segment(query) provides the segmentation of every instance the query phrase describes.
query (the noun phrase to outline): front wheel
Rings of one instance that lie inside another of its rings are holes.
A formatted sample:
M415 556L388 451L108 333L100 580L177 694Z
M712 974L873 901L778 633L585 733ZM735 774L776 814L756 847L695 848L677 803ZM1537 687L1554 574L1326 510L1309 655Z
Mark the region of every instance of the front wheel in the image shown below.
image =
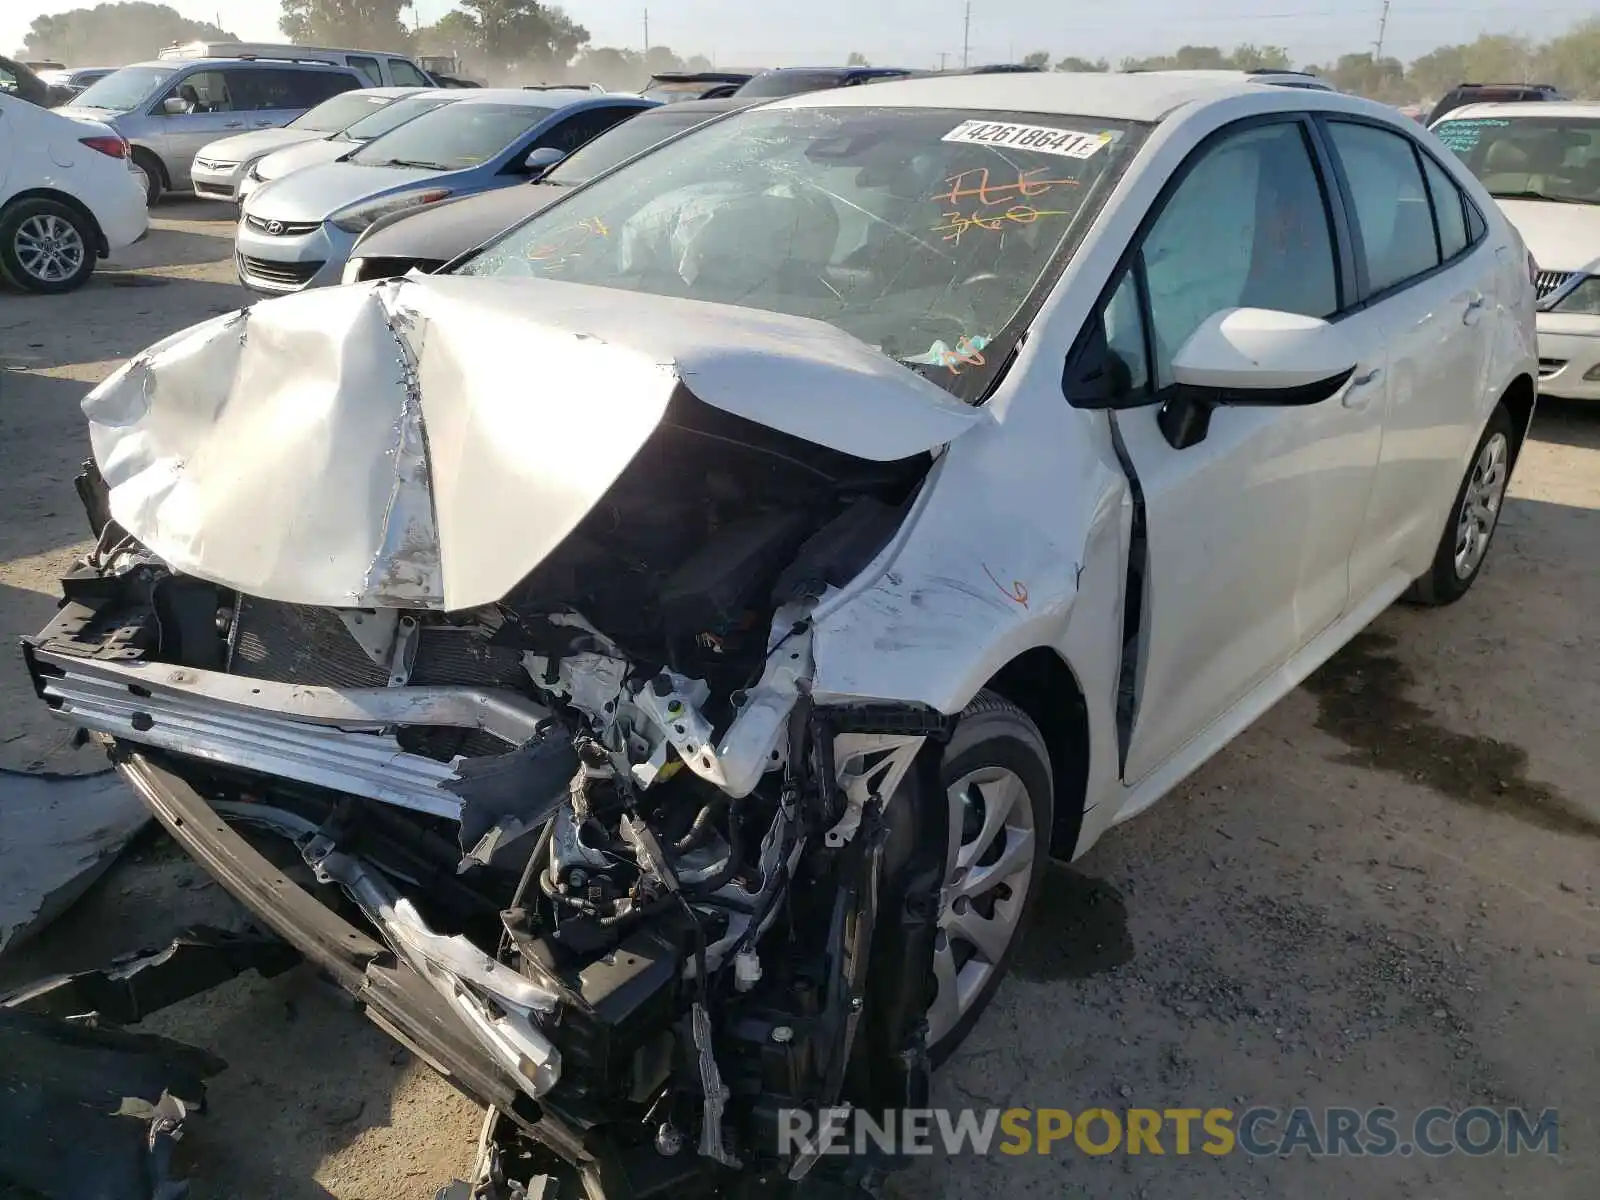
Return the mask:
M1406 598L1420 604L1441 606L1453 603L1466 594L1480 573L1500 517L1511 471L1513 427L1508 410L1500 403L1492 413L1461 484L1429 571L1414 583Z
M943 755L942 774L948 820L947 854L933 961L935 995L927 1016L929 1059L936 1065L944 1061L966 1037L992 999L1017 950L1027 915L1038 893L1047 866L1053 811L1053 785L1048 749L1035 723L1020 709L995 693L981 692L965 710Z
M92 274L95 264L95 231L90 221L76 210L53 200L34 198L16 202L0 214L0 271L20 288L37 293L63 293L81 286Z

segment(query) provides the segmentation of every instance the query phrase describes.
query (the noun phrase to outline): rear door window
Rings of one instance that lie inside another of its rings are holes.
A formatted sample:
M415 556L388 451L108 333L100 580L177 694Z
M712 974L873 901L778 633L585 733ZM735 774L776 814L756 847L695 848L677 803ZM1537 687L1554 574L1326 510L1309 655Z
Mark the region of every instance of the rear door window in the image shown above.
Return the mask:
M1438 233L1442 258L1447 262L1467 250L1470 241L1465 214L1465 199L1460 189L1449 177L1447 172L1425 154L1422 160Z
M425 76L416 66L406 59L390 58L388 62L393 84L397 86L432 86L432 81Z
M356 55L350 55L347 59L347 65L366 80L366 86L383 86L384 82L379 62L375 57Z
M1440 259L1434 235L1434 220L1417 155L1410 140L1400 134L1373 126L1342 121L1329 121L1330 136L1345 171L1355 208L1359 248L1366 267L1369 291L1376 293L1395 287L1438 266Z

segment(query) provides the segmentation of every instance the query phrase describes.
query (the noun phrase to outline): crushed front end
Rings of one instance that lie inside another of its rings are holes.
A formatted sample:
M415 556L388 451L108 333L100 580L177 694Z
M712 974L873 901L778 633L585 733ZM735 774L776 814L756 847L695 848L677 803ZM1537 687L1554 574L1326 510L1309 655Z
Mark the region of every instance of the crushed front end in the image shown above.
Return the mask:
M926 453L887 463L855 458L716 411L680 391L636 454L570 531L499 601L455 609L423 601L331 606L270 599L175 568L119 523L102 471L88 463L79 488L99 544L65 579L58 616L23 648L38 695L63 719L106 739L123 773L177 840L264 922L363 1001L370 1016L569 1171L589 1197L723 1194L752 1180L818 1180L836 1168L780 1144L782 1111L919 1104L926 1090L926 1022L947 821L937 767L948 718L911 705L816 706L811 699L814 605L860 572L896 534L929 466Z

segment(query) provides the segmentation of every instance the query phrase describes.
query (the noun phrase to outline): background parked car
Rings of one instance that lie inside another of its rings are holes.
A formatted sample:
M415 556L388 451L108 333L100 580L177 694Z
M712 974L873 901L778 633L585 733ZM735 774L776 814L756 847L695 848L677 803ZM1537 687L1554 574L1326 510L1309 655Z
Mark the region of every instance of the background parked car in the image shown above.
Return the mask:
M365 86L437 86L428 74L407 56L385 52L281 43L249 43L232 41L196 42L164 48L157 57L166 59L232 58L324 63L349 69L362 78Z
M1538 294L1539 389L1542 394L1591 401L1600 400L1600 102L1480 103L1454 110L1431 131L1457 154L1480 181L1524 239L1538 267L1535 284Z
M653 74L639 95L663 103L676 103L690 100L720 98L731 94L755 75L754 71L713 71L709 72L660 72Z
M49 293L68 291L83 284L93 272L96 259L139 239L146 232L148 216L136 176L130 169L126 141L106 125L51 112L6 94L0 94L0 275L24 290Z
M65 87L51 84L24 63L0 56L0 94L9 95L39 106L49 108L58 106L71 99L73 93Z
M1454 110L1470 104L1541 102L1560 100L1565 97L1551 84L1498 84L1462 83L1440 98L1429 113L1424 123L1430 127Z
M781 68L760 72L731 94L746 100L771 99L813 91L850 86L910 76L913 72L909 69L880 67L836 67L832 68Z
M73 116L107 122L131 144L134 164L143 175L148 203L154 203L166 190L186 190L191 186L190 171L194 155L206 145L232 133L282 126L333 95L364 87L363 79L350 69L316 63L232 59L158 60L124 67L89 87L64 107Z
M236 243L239 278L246 288L274 295L337 282L356 237L383 215L453 197L514 185L543 172L589 140L655 103L633 96L597 96L587 91L539 92L516 89L453 90L453 99L376 139L341 160L301 170L256 189L245 201Z
M74 96L81 92L94 83L115 71L116 67L80 67L78 68L57 68L39 72L39 77L52 86L65 88Z
M438 89L401 88L370 88L342 93L319 104L281 128L262 129L209 143L195 156L191 168L191 179L197 198L234 202L239 198L238 186L255 164L272 152L337 134L406 96L434 94Z
M276 151L261 158L245 172L238 186L237 199L242 206L253 191L266 183L307 167L335 161L352 153L366 143L384 135L424 113L462 97L457 91L434 88L397 100L338 132Z
M749 106L749 101L728 97L711 100L687 101L647 110L601 134L524 187L505 188L393 214L375 221L357 240L344 267L342 282L348 283L400 276L414 269L430 273L502 231L550 205L576 187L675 136L723 114Z

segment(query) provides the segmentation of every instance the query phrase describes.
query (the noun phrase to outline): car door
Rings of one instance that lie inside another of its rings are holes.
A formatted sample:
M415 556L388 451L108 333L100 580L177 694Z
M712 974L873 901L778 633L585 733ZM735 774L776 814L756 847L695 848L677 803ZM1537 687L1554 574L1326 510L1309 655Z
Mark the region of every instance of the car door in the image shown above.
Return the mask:
M1498 260L1478 225L1468 226L1467 199L1444 168L1415 140L1396 128L1343 118L1326 120L1327 139L1348 197L1361 304L1387 332L1389 346L1382 450L1367 513L1351 564L1351 590L1356 599L1384 583L1409 560L1431 554L1460 481L1463 457L1476 441L1479 400L1488 364L1488 344L1479 327L1495 297Z
M229 90L246 129L281 127L332 96L360 86L360 80L351 72L300 68L259 67L252 69L231 69L227 71Z
M201 70L182 75L162 93L149 110L173 188L180 189L189 187L189 174L193 156L208 143L247 129L243 116L235 111L224 71L219 70ZM168 99L180 99L189 103L188 111L168 114L165 106Z
M0 201L9 195L8 183L15 171L15 161L23 152L25 143L22 139L26 136L15 128L20 105L8 99L0 102Z
M1382 331L1366 323L1349 331L1361 358L1338 393L1318 403L1284 407L1217 407L1202 438L1179 448L1164 430L1163 410L1172 396L1172 357L1200 324L1218 312L1239 308L1265 309L1339 320L1353 299L1338 196L1309 118L1287 114L1228 127L1192 153L1138 240L1104 309L1108 342L1148 401L1114 416L1121 451L1142 499L1144 576L1137 581L1138 633L1132 656L1134 698L1123 778L1131 785L1162 765L1341 616L1349 600L1349 558L1364 517L1381 441L1381 407L1371 397L1385 361Z

